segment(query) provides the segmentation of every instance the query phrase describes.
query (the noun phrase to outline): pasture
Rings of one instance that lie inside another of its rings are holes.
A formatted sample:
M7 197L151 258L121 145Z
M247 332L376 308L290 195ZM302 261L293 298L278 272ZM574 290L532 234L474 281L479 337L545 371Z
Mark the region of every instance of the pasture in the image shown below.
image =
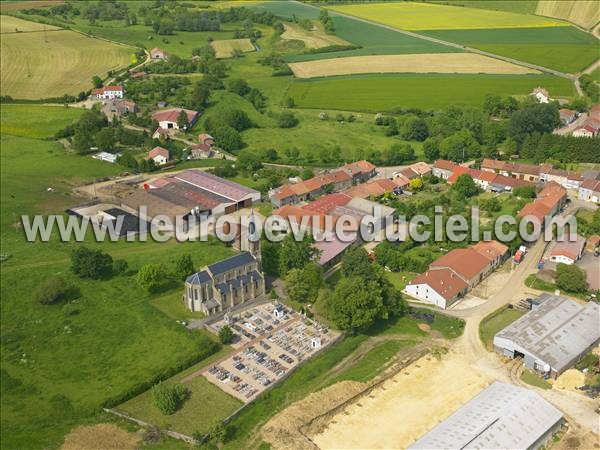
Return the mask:
M12 0L10 1L3 1L0 6L1 10L13 11L22 9L35 8L40 8L48 6L53 6L65 3L64 1L58 0L26 0L24 1Z
M15 136L37 138L50 138L59 130L72 123L84 112L84 109L71 107L66 109L64 106L47 106L31 104L3 104L0 110L1 133Z
M72 196L72 187L82 181L117 174L122 168L83 156L68 153L57 142L5 134L4 124L9 123L8 131L20 135L46 137L72 121L75 110L37 105L3 105L0 161L2 250L9 258L1 264L0 288L2 301L0 305L2 358L1 384L3 448L35 449L59 447L65 433L77 425L99 419L100 406L168 370L200 360L219 348L205 333L187 331L152 305L153 298L181 291L179 283L167 286L165 293L149 294L138 286L134 277L138 268L150 261L172 265L173 258L189 252L198 267L230 255L232 251L218 242L180 244L173 242L159 244L151 240L144 243L104 242L86 241L86 245L106 251L116 259L125 259L130 267L127 273L101 280L86 280L75 277L69 270L71 250L82 244L54 239L49 243L26 242L23 231L15 226L21 214L60 213L67 207L83 201ZM35 294L40 281L60 273L73 288L68 297L56 305L42 306L37 302ZM45 115L51 117L38 132L34 124ZM31 107L28 124L15 128L16 122L23 119Z
M38 31L39 32L46 30L49 31L59 30L61 28L53 26L25 20L16 17L5 15L0 15L0 33L3 34Z
M571 26L563 26L562 27L471 30L430 30L422 32L430 36L483 50L565 72L576 72L588 66L598 58L598 40L591 35Z
M460 73L515 74L539 73L538 71L496 59L471 53L444 53L440 54L391 55L375 56L359 56L292 63L288 64L297 78L308 78L341 75L373 73Z
M334 35L327 34L323 31L322 26L316 25L312 30L308 30L296 24L290 23L284 23L285 31L281 34L281 38L285 40L298 40L303 42L306 48L320 48L335 45L348 45L350 43Z
M245 38L243 39L238 39L216 40L211 42L211 45L215 51L216 58L228 58L233 56L234 51L249 52L255 51L255 48L250 39Z
M409 30L460 29L513 28L524 27L550 27L563 25L559 21L552 19L503 11L484 10L475 8L450 6L430 3L402 2L391 3L376 3L332 6L327 8L335 11L397 28Z
M30 32L3 34L0 44L1 56L1 94L24 99L35 99L57 97L67 94L73 95L91 88L91 76L98 75L104 78L108 71L126 67L130 62L133 48L114 44L85 36L69 30L58 30L46 32Z
M253 4L249 6L253 9L272 12L274 14L281 17L290 19L294 16L300 18L317 19L319 15L319 9L299 2L293 2L281 0L275 0L271 1L264 1L257 4Z
M538 2L538 0L445 0L441 1L435 0L425 0L432 3L441 3L456 6L465 6L471 8L477 8L494 10L525 14L531 14L535 13Z
M351 111L368 111L373 112L388 111L396 107L431 109L437 109L455 105L481 106L486 94L507 95L528 95L535 86L544 86L554 95L567 97L573 95L574 88L568 80L547 75L480 75L458 74L403 74L399 75L384 75L340 77L308 80L297 80L290 87L288 93L300 108L327 108Z

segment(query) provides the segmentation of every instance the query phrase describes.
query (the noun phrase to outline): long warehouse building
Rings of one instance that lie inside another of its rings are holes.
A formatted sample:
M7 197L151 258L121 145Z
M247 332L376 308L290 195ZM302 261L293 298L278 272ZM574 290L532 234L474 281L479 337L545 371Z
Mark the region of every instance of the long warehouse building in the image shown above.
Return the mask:
M563 420L563 414L538 394L530 390L500 382L496 381L411 445L408 449L527 449L535 450L544 445L561 427Z
M500 353L511 358L523 357L525 367L555 378L578 361L591 348L600 341L600 306L595 302L589 302L584 305L564 297L547 294L542 294L535 303L532 310L496 334L493 341L495 350Z

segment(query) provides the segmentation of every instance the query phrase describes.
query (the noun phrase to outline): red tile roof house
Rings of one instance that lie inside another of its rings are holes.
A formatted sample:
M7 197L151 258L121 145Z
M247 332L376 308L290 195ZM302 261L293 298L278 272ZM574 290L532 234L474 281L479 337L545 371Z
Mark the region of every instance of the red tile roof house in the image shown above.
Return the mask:
M530 164L524 164L488 159L483 159L481 166L481 170L487 172L492 172L511 177L527 181L536 182L540 179L541 166Z
M190 147L190 153L191 151L190 158L193 159L204 159L212 157L214 153L210 145L204 144L198 144Z
M353 183L358 183L363 182L371 178L376 175L376 166L368 161L364 160L353 162L340 167L340 170L343 170L349 174L352 178Z
M111 85L96 89L93 89L91 92L90 98L95 99L122 99L124 96L124 90L122 85Z
M457 249L452 250L431 263L430 270L436 270L440 268L446 268L453 271L468 284L469 288L476 286L484 278L495 269L494 268L491 260L471 248Z
M152 60L157 61L164 60L168 59L168 53L163 50L159 48L153 48L150 52L150 56Z
M564 236L565 240L561 242L555 242L550 254L550 260L557 263L561 263L569 265L573 264L580 259L585 248L586 239L576 234L574 241L569 241L567 236Z
M198 135L198 139L200 143L205 145L212 146L214 145L214 139L210 134L204 133L202 133Z
M432 172L434 176L446 180L450 177L452 173L457 166L454 162L446 160L437 160L433 166Z
M463 280L450 269L438 269L426 272L416 277L405 287L404 291L409 295L435 305L445 310L468 292L468 284Z
M532 216L536 218L543 227L545 216L552 217L557 214L566 202L567 196L567 190L555 182L549 182L538 194L536 200L525 205L518 214L518 218L522 219L526 216Z
M155 164L158 166L166 164L170 159L170 154L169 150L159 146L157 146L148 152L148 154L145 159L147 160L151 159L154 160Z
M183 110L186 114L190 129L194 124L200 115L197 111L189 110L181 108L171 108L164 110L155 112L152 116L152 119L157 122L160 128L167 130L173 129L178 130L179 126L177 122L179 115Z
M577 112L566 108L561 108L563 109L559 109L559 113L561 122L565 125L571 124L577 117Z

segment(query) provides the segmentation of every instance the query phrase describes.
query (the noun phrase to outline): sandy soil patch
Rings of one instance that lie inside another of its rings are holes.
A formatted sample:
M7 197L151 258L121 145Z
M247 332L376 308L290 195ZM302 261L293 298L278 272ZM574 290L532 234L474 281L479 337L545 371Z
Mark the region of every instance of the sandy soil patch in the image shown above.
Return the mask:
M583 386L585 383L585 374L575 369L569 369L559 376L553 384L553 388L558 389L562 389L566 390L577 391L576 388Z
M95 449L128 450L134 450L138 448L138 442L142 439L139 435L128 432L112 424L97 424L99 425L77 427L67 435L61 449L64 450L90 450Z
M378 73L470 73L475 74L479 73L496 74L521 74L540 73L535 70L485 56L471 53L445 53L439 54L432 53L424 54L358 56L291 63L289 65L297 78L306 78L353 74Z
M314 449L314 445L299 431L308 421L325 413L343 403L350 398L365 389L365 384L353 381L343 381L319 391L311 394L305 398L293 404L267 422L262 431L262 438L272 444L272 449L279 449L286 450L292 448L297 450Z
M425 323L420 323L419 325L418 323L418 328L423 331L428 332L431 330L431 326Z
M321 449L405 448L442 421L486 387L490 383L488 378L472 370L460 354L451 353L441 360L429 355L421 358L384 383L373 391L335 416L323 432L311 438Z
M216 54L216 58L228 58L232 56L232 52L237 49L243 52L251 52L256 50L250 39L245 38L243 39L216 40L211 43L211 45L214 49Z
M329 35L320 29L316 27L309 31L296 24L288 24L284 24L285 31L281 34L281 38L285 40L298 40L303 42L307 48L320 48L335 45L350 45L348 42L334 35Z

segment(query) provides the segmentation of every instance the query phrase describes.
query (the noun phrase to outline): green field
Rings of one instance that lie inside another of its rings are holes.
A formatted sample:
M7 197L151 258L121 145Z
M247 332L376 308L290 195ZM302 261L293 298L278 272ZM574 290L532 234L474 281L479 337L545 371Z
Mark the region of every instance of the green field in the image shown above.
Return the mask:
M299 18L317 19L319 15L319 10L318 8L303 4L299 2L282 1L278 0L273 0L271 1L267 1L251 5L250 7L257 10L268 11L278 16L285 18L292 18L294 15Z
M370 350L355 364L343 372L332 381L337 382L345 380L351 380L365 383L370 381L388 367L397 353L403 349L414 345L415 341L405 340L390 340L381 343L375 346Z
M1 94L22 99L34 99L59 97L65 94L75 95L80 92L91 88L91 76L98 75L104 78L108 71L123 68L129 64L134 51L132 47L112 43L88 37L70 30L52 30L47 32L27 32L3 34L1 41ZM22 27L29 27L31 23L11 17L11 23L17 21L26 24Z
M493 350L493 339L496 333L497 333L516 320L525 314L524 311L510 308L504 308L490 315L483 320L480 325L480 331L479 329L480 338L488 350Z
M560 27L470 30L426 30L421 33L437 38L453 42L524 61L565 72L577 72L593 63L599 56L598 39L572 26L562 26Z
M520 27L551 27L563 24L557 20L531 15L526 15L503 11L484 10L475 8L459 7L427 3L405 2L390 2L388 3L375 3L352 5L344 5L329 7L331 10L365 19L398 28L411 30L454 29L515 28Z
M170 428L189 435L196 433L206 433L212 425L228 416L242 405L240 401L226 393L217 386L211 383L204 376L197 376L191 380L183 383L190 391L190 396L179 410L171 415L165 415L155 406L152 397L152 392L149 390L117 407L118 411L125 411L134 417L148 422L163 429ZM208 364L224 356L232 350L228 347L203 361L176 375L169 379L166 383L179 383L186 376L204 367Z
M551 389L552 385L532 371L525 369L521 375L520 379L524 382L535 387L542 389Z
M504 11L523 14L531 14L535 13L538 2L538 0L424 0L428 2L444 4L456 6L463 6L471 8L477 8Z
M135 283L135 271L148 262L162 262L171 267L173 258L183 253L191 253L197 267L232 254L231 250L217 242L180 244L174 241L167 243L85 243L91 247L101 248L117 259L125 259L129 265L128 273L103 280L83 280L72 275L69 269L71 250L82 244L60 242L55 239L47 243L25 241L23 232L15 227L15 220L22 214L59 212L83 200L72 197L71 186L84 180L116 174L121 168L89 158L66 153L60 143L10 135L3 133L1 139L1 204L2 252L7 259L1 264L1 282L2 407L1 426L3 431L2 448L15 449L58 448L65 432L79 424L97 420L101 405L166 371L199 360L218 348L205 333L188 331L152 305L154 299L171 293L175 299L181 291L179 283L169 286L165 293L149 295ZM38 106L32 108L31 125L41 121L43 125L38 133L34 125L15 127L28 105L3 105L2 123L13 124L7 129L15 134L46 136L73 120L72 110ZM41 280L57 274L62 274L73 287L67 299L57 305L41 306L34 295ZM64 111L66 116L62 119L58 111Z
M333 19L336 35L345 40L361 47L357 49L342 51L322 53L291 55L286 58L291 62L313 60L319 59L352 56L397 54L458 52L458 49L413 37L373 24L363 22L350 18L335 15Z
M16 136L36 138L49 138L53 136L55 132L74 122L85 110L78 108L66 108L62 106L46 106L31 104L2 104L0 107L0 115L1 133Z
M379 112L388 111L396 107L432 109L438 109L454 105L464 105L481 106L486 94L507 95L527 95L537 86L544 86L555 96L572 96L574 88L568 80L546 75L499 76L493 75L443 75L433 74L429 75L401 74L402 75L378 76L331 77L327 79L297 80L291 86L288 93L300 108L328 108L346 110Z

